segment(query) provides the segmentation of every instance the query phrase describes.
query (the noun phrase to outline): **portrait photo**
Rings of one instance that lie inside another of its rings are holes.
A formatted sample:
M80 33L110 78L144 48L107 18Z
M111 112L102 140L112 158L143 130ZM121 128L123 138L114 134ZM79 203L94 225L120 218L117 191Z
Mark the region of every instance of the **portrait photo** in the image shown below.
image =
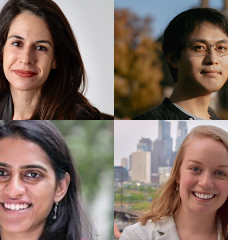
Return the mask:
M39 0L22 0L18 1L12 0L1 0L0 5L1 11L0 15L1 23L0 29L1 43L0 49L1 53L0 80L0 119L5 120L87 120L113 119L113 76L112 72L113 66L113 1L106 2L102 0L95 3L89 0L84 2L69 0L65 1ZM97 11L92 11L98 6Z
M56 121L34 120L19 121L0 121L0 190L1 194L0 215L0 236L1 240L8 239L54 240L59 239L67 240L76 239L84 240L109 239L113 234L113 201L112 197L113 163L113 121Z
M143 5L137 1L123 1L115 0L115 37L114 48L115 60L114 64L115 84L115 119L149 120L224 120L228 119L227 91L228 65L228 1L213 1L204 0L178 1L174 3L169 1L159 2L145 1Z

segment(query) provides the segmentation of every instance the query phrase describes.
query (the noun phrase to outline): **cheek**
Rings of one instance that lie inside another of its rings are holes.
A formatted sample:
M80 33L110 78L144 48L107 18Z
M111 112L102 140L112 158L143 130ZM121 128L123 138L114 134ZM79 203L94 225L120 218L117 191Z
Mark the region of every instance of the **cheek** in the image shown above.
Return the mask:
M197 180L192 176L188 175L184 175L186 176L182 178L180 182L180 189L181 193L185 193L186 195L186 192L192 191L194 186L197 184Z
M4 49L3 56L3 69L5 73L9 70L12 65L17 61L17 53L10 51L6 49L5 51Z

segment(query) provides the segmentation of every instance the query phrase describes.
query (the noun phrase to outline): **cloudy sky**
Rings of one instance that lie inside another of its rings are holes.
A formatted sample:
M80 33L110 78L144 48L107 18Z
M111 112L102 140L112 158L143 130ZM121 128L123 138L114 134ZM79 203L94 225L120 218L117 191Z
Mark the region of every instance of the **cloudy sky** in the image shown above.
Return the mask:
M121 164L121 158L125 157L129 158L129 155L133 152L137 150L137 145L139 141L142 137L149 138L153 141L158 138L158 121L156 120L139 121L133 120L135 121L127 120L115 120L114 127L114 165L117 166ZM187 121L188 133L193 128L200 125L213 125L221 128L228 131L228 120L218 121L206 120L202 120L194 121ZM177 134L178 121L174 120L170 120L171 124L171 136L173 139L173 149L174 151Z

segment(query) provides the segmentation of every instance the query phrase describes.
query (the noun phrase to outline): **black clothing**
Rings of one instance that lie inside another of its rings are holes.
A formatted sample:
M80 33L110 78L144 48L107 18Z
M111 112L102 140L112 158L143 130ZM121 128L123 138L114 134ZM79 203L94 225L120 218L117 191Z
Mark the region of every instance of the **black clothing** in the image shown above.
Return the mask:
M13 116L13 112L14 108L12 98L10 92L7 92L1 96L0 99L0 119L3 120L12 120ZM108 117L104 114L101 114L99 110L97 108L93 107L93 110L85 107L87 106L82 106L81 108L77 109L77 116L75 116L75 119L80 120L96 120L105 119L105 117Z
M133 118L132 120L194 120L194 118L193 117L188 115L183 112L178 108L167 98L165 98L161 105L160 105L149 110L148 111ZM213 109L209 107L208 110L209 115L210 113L211 119L212 120L221 120L216 115Z

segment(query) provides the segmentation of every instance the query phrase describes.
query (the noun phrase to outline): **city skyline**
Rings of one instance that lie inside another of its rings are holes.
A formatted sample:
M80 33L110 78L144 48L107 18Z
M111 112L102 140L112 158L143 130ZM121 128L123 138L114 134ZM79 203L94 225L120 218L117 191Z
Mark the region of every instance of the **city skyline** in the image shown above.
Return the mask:
M122 158L129 158L132 153L137 151L137 145L141 138L150 138L151 141L155 141L158 137L158 120L152 120L150 121L115 121L115 126L114 130L115 134L114 145L114 166L120 166ZM228 131L228 121L213 121L203 120L201 121L187 121L188 134L194 127L201 125L209 125L218 126L227 131ZM173 139L173 143L172 150L175 151L177 135L178 122L182 122L184 121L168 120L166 121L171 123L171 136Z

